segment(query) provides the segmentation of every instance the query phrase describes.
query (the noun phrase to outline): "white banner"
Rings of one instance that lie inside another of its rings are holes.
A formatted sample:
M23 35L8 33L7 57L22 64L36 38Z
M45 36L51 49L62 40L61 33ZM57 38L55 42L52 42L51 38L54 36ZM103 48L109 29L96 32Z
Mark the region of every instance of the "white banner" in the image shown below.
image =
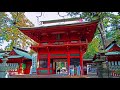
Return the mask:
M29 73L36 73L37 65L37 54L33 54L32 57L32 61L31 72Z

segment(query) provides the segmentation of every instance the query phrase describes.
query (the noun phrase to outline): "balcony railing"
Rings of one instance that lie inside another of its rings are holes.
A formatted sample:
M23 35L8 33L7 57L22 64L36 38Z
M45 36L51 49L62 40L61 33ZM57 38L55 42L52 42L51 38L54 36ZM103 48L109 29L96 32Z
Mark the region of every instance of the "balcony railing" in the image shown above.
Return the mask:
M86 41L81 41L73 40L69 42L59 41L58 43L58 41L53 43L43 42L45 43L40 43L40 47L42 45L43 46L45 46L48 45L46 46L51 45L77 45L81 44L79 45L84 44L88 44L88 43L87 39Z
M56 41L58 42L52 42L54 43L47 42L39 43L38 47L50 46L70 46L75 45L79 46L80 45L84 45L88 44L88 43L87 39L86 41L81 41L73 40L69 42L59 41L60 42ZM35 46L30 46L32 47L36 47L38 46L33 45Z

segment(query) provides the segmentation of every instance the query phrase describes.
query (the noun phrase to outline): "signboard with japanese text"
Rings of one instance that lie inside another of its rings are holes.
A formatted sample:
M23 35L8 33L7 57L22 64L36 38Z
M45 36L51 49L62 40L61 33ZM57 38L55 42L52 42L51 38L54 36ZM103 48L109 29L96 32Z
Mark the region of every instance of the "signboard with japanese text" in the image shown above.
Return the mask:
M32 57L32 68L31 71L32 69L31 73L36 73L37 65L37 54L33 54Z

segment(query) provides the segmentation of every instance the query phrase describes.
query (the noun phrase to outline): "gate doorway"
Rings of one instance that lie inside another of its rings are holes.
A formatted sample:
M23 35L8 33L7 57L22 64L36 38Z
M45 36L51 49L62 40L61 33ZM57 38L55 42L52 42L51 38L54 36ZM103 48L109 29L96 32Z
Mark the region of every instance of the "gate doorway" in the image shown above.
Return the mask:
M68 71L67 66L67 59L54 59L53 62L53 69L55 74L67 74Z

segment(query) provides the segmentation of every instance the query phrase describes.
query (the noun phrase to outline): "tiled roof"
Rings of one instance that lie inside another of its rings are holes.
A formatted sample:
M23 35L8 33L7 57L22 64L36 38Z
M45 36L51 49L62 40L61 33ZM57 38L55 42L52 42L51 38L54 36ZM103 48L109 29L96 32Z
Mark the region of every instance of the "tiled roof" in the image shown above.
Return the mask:
M15 54L9 55L8 59L9 58L20 58L24 57L28 59L32 59L32 57L27 51L20 49L16 47L14 47L13 50L14 50L16 54L14 55ZM4 55L6 51L2 51L1 53L0 51L0 58L3 58L3 54ZM10 52L9 51L9 53L10 53Z
M15 52L19 55L26 58L31 59L32 59L32 56L26 52L20 51L22 50L14 49Z
M116 51L114 52L108 52L104 55L120 55L120 51Z

